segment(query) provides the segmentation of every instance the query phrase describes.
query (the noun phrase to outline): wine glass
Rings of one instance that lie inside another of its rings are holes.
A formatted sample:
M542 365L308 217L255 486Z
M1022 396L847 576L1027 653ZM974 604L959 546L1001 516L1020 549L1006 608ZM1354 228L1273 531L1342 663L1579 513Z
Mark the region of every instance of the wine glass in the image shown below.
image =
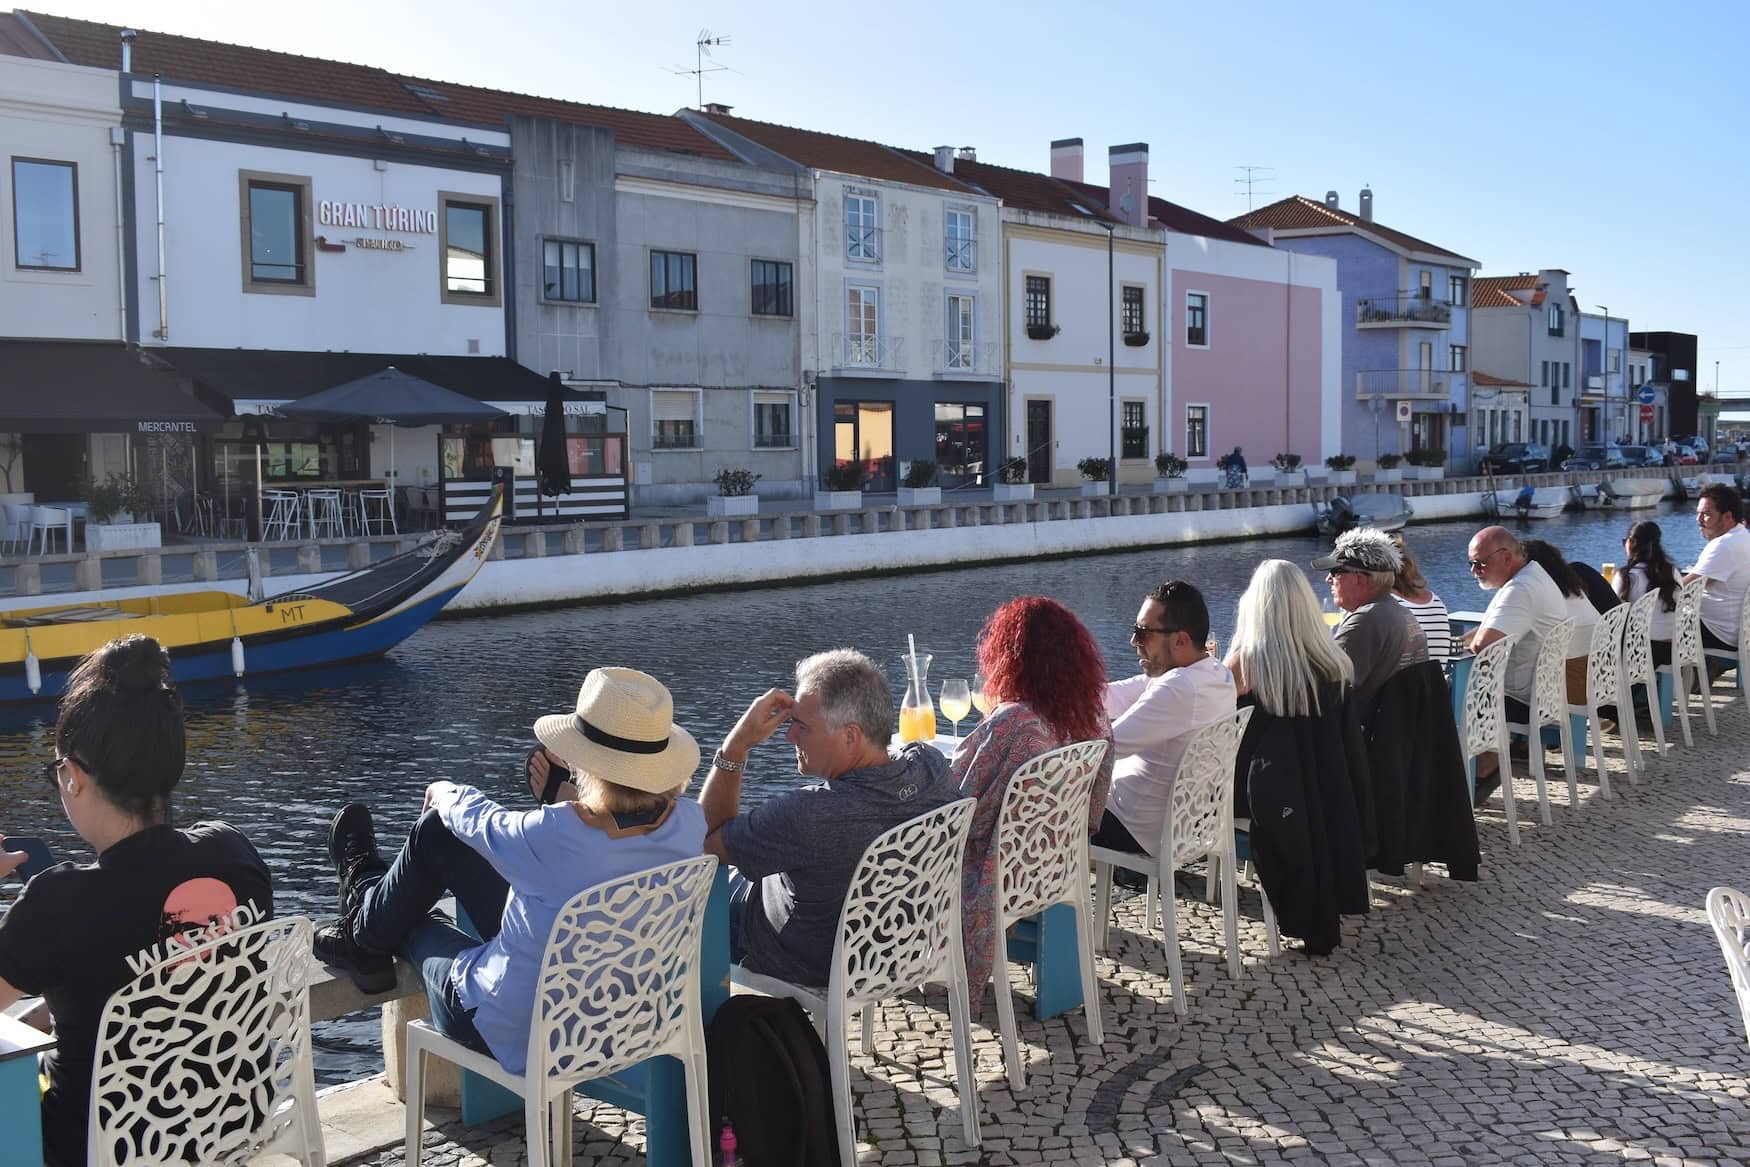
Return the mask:
M947 678L942 681L939 706L942 714L954 723L954 740L959 741L958 723L968 715L972 708L972 699L967 680L963 678Z
M982 716L988 716L995 707L997 703L995 699L987 690L986 676L982 673L976 673L972 679L971 699L974 706Z

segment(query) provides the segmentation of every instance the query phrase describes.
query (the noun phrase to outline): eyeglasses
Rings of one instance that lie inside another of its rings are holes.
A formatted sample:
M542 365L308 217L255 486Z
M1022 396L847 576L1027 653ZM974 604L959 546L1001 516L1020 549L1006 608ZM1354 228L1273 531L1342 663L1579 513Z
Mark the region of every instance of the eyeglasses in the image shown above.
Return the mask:
M1467 560L1469 569L1473 573L1478 572L1486 568L1488 560L1497 554L1507 549L1503 547L1499 547L1484 555L1481 559Z
M92 768L77 755L71 753L64 755L57 753L51 762L45 768L45 776L52 783L57 781L62 767L69 762L75 763L83 770L90 774Z
M1145 640L1152 634L1170 635L1182 630L1171 628L1154 628L1138 624L1133 626L1130 639L1141 641Z
M1326 573L1326 579L1333 580L1347 574L1364 574L1362 569L1343 567L1338 567L1330 569Z

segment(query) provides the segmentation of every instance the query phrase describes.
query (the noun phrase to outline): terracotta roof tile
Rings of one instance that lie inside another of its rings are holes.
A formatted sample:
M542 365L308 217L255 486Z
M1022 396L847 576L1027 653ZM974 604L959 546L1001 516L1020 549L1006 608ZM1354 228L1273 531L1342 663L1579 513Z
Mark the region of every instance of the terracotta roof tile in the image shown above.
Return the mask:
M1474 309L1489 308L1509 308L1524 307L1526 303L1509 294L1508 287L1532 287L1535 281L1533 276L1533 284L1520 285L1509 283L1520 277L1476 277L1472 282L1470 306Z
M1149 209L1151 224L1176 233L1220 239L1230 242L1269 247L1264 241L1243 229L1155 196L1149 196ZM1076 187L1086 192L1103 206L1109 206L1109 187L1077 182Z
M1067 183L1046 175L974 160L955 159L954 177L974 188L1002 200L1004 205L1022 210L1057 214L1070 218L1101 222L1118 220L1107 211L1104 196L1096 198ZM934 154L902 149L900 153L922 164L934 167Z
M0 12L0 55L8 55L41 60L56 60L56 54L13 12Z
M1467 257L1351 213L1302 196L1291 196L1229 220L1232 225L1247 228L1271 227L1280 230L1350 227L1372 235L1404 249L1445 256L1471 263Z
M1530 383L1496 376L1477 370L1471 370L1470 377L1473 385L1481 387L1514 388L1529 388L1533 387Z
M910 154L878 143L710 112L702 116L802 166L971 194L972 188Z

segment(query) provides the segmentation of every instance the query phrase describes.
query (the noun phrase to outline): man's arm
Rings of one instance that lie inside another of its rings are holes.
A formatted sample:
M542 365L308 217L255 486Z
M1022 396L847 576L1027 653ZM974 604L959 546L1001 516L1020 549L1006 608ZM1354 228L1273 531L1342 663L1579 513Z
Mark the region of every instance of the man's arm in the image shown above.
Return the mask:
M730 768L714 763L701 790L699 802L706 816L706 853L728 860L720 835L721 828L739 815L742 769L753 747L766 740L787 720L795 704L794 697L774 688L756 699L743 714L718 751L719 758L730 763Z

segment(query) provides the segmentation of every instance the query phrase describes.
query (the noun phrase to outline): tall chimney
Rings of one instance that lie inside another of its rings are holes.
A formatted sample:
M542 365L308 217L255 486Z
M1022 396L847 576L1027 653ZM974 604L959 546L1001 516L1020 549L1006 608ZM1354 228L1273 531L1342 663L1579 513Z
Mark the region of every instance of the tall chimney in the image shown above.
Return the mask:
M934 150L934 166L943 173L952 175L954 171L955 153L954 147L948 146L936 146Z
M1117 216L1133 226L1146 227L1148 223L1148 146L1145 142L1109 147L1109 209Z
M1340 210L1340 202L1339 193L1335 190L1328 190L1324 200L1325 206L1333 210Z
M1370 222L1373 220L1373 193L1369 187L1363 187L1359 195L1359 214L1362 220Z
M1083 152L1083 139L1078 137L1051 141L1050 149L1051 161L1050 171L1053 178L1081 183L1084 177Z
M121 49L120 72L125 75L131 72L131 46L137 35L136 31L130 28L123 28L120 33Z

